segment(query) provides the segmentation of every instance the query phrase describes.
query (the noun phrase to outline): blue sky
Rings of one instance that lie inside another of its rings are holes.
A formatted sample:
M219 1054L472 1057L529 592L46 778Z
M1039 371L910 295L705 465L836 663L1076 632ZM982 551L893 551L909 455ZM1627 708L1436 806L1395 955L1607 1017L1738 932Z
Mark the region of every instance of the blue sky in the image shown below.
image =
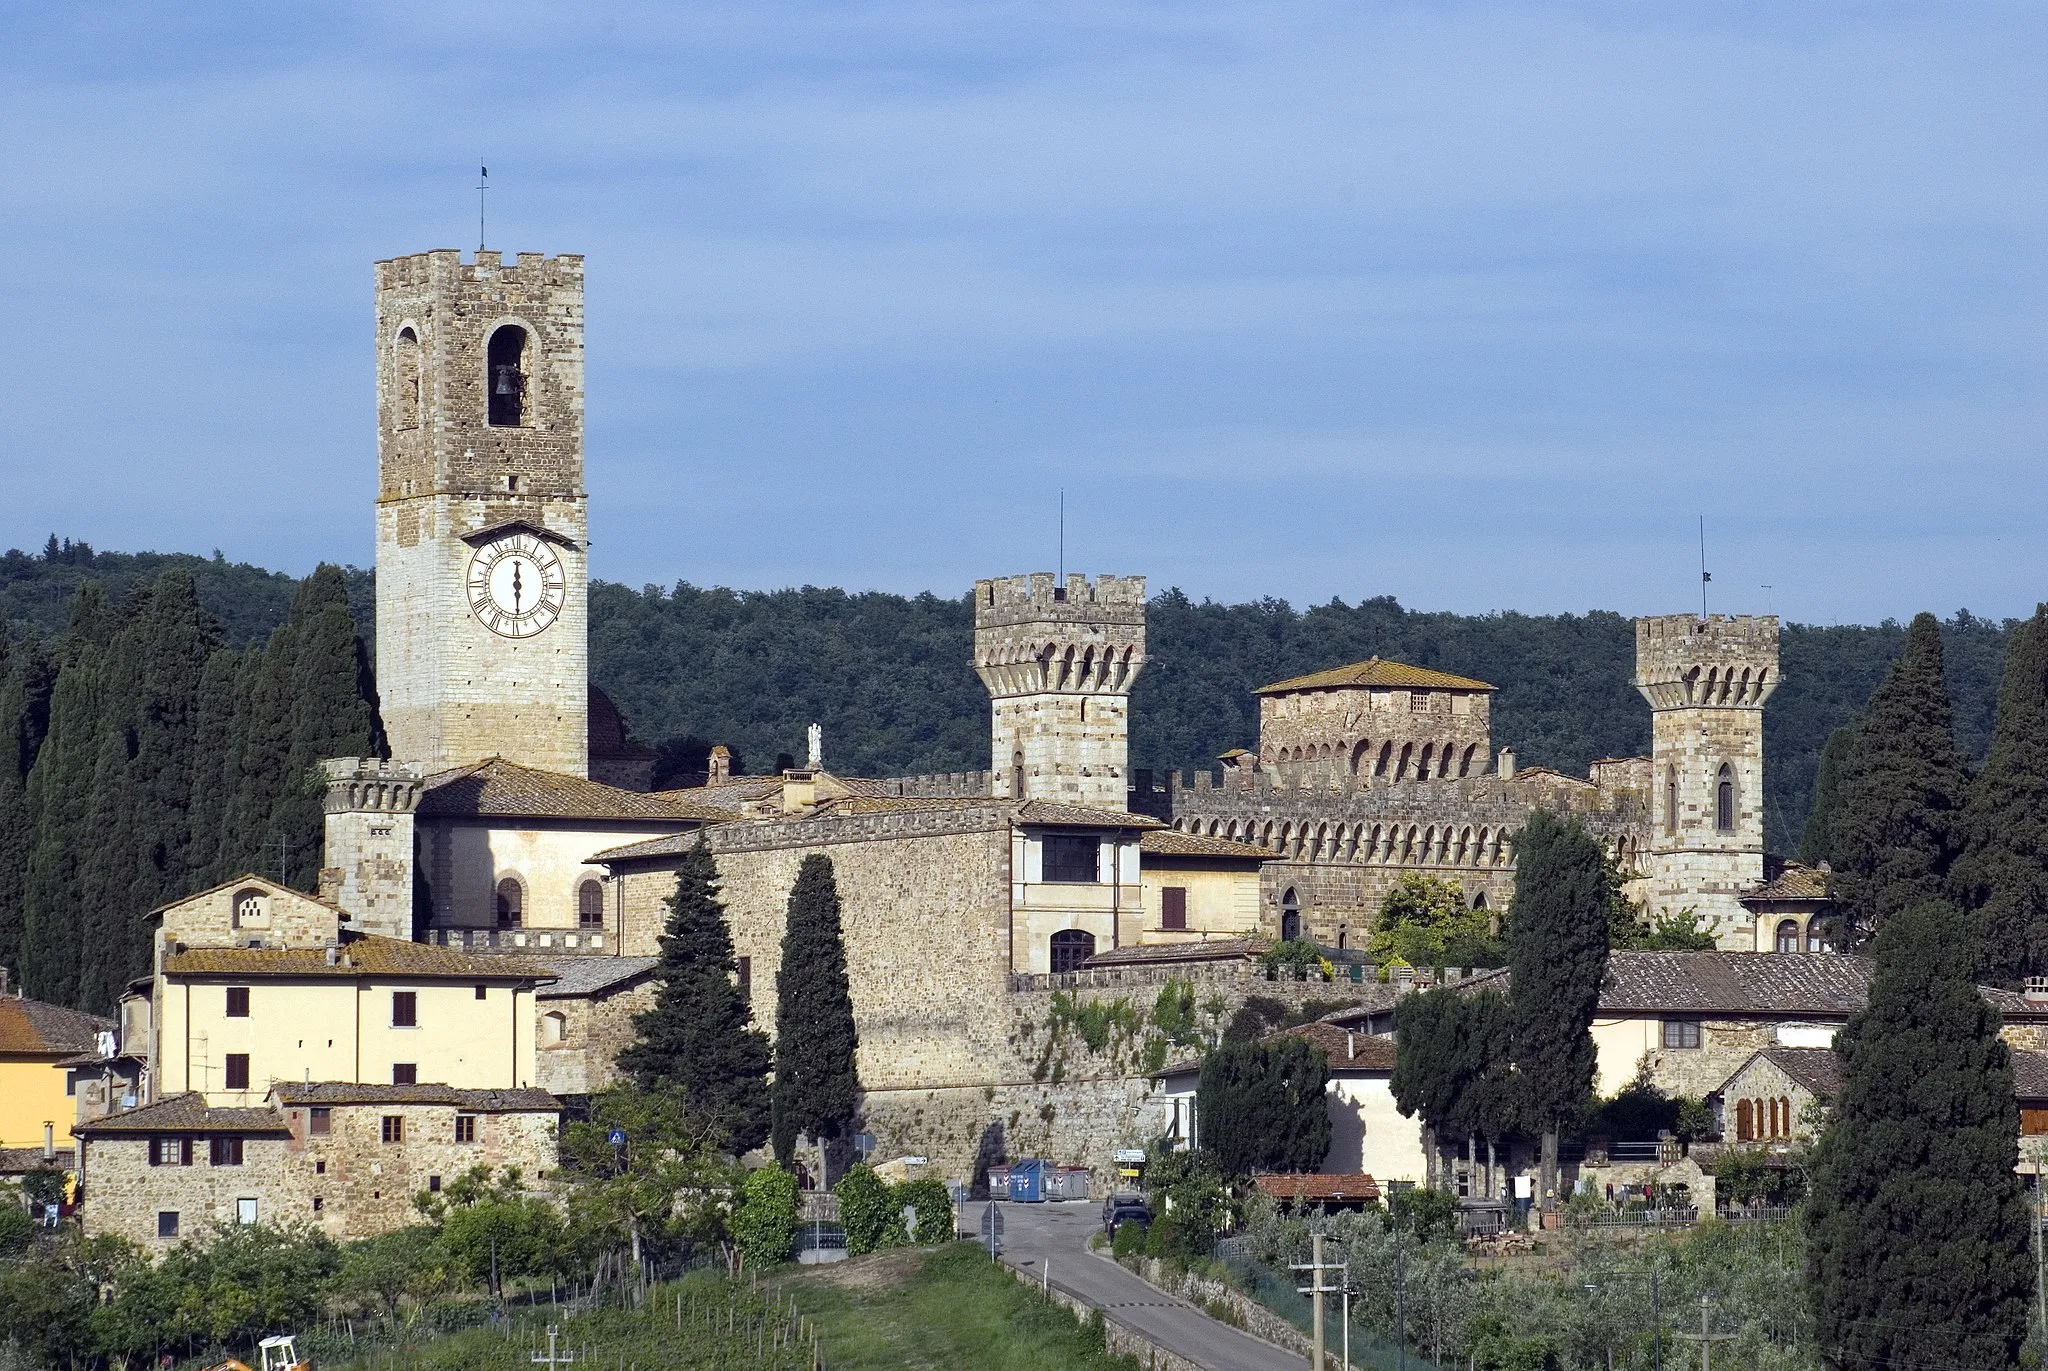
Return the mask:
M1218 599L1394 596L1418 608L1667 611L1697 602L1696 517L1706 515L1717 608L1842 623L1931 609L2015 615L2047 596L2047 8L2036 4L1003 4L318 6L0 2L0 243L5 243L0 545L38 546L51 530L108 548L210 551L295 571L372 556L371 261L475 240L476 164L490 163L492 246L588 255L588 463L595 575L633 582L940 590L1054 562L1056 491L1066 487L1068 567L1139 574Z

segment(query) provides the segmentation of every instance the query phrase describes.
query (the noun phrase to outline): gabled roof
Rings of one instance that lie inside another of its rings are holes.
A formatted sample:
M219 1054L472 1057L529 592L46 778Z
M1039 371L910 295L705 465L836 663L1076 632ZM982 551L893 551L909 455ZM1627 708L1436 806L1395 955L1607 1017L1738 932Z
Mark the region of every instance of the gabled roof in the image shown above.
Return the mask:
M0 1148L0 1177L21 1176L33 1171L46 1169L63 1170L72 1161L68 1149L58 1150L54 1158L46 1160L40 1146L14 1148Z
M96 1050L98 1032L113 1030L116 1026L113 1020L41 1001L11 996L0 997L0 1054L67 1056Z
M164 969L166 976L203 975L366 978L370 977L441 977L465 980L544 982L556 978L549 966L521 957L477 954L433 944L369 935L352 935L341 940L338 959L330 965L323 948L288 948L184 947L165 956Z
M200 1093L188 1092L72 1127L75 1135L165 1132L222 1132L289 1135L289 1127L272 1108L208 1107Z
M466 542L473 546L479 546L509 532L518 531L576 550L580 546L572 539L547 528L540 524L523 519L511 519L501 521L470 532L458 535Z
M1375 657L1362 661L1274 683L1257 689L1254 694L1261 695L1347 687L1375 687L1493 692L1495 687L1482 681Z
M1395 1042L1393 1034L1370 1034L1346 1030L1337 1024L1320 1020L1271 1033L1262 1041L1271 1042L1286 1038L1301 1038L1322 1049L1333 1074L1352 1071L1392 1071L1395 1059Z
M1382 1193L1370 1174L1267 1173L1253 1176L1253 1184L1264 1194L1276 1200L1323 1202L1376 1202Z
M1279 854L1259 846L1216 837L1190 834L1170 828L1145 833L1140 840L1140 852L1147 855L1194 857L1231 858L1250 860L1279 860Z
M1832 1048L1792 1048L1775 1046L1762 1049L1729 1076L1730 1081L1752 1062L1760 1058L1770 1061L1790 1078L1817 1096L1830 1100L1839 1094L1843 1082L1841 1061ZM2016 1099L2029 1102L2048 1101L2048 1053L2015 1050L2010 1053Z
M1822 901L1829 899L1828 887L1830 872L1794 861L1786 861L1776 875L1742 894L1739 898L1741 902Z
M554 972L556 979L536 993L538 999L578 998L604 995L640 982L651 974L660 959L650 956L586 956L548 959L544 964Z
M395 1085L336 1082L278 1082L270 1090L277 1103L285 1107L401 1104L450 1106L466 1112L489 1113L528 1112L560 1113L562 1103L549 1092L536 1088L462 1089L440 1084Z
M688 791L641 793L623 790L584 778L530 767L495 757L464 767L444 771L426 778L417 812L421 817L517 817L643 821L705 822L732 817L728 812L697 803Z
M1724 952L1660 952L1616 951L1610 955L1608 975L1599 998L1600 1014L1652 1013L1815 1014L1843 1017L1864 1008L1874 964L1862 958L1843 955Z
M252 872L246 872L234 878L165 903L150 911L150 917L157 918L168 910L198 901L225 890L243 887L256 887L275 897L304 902L322 907L347 920L352 918L348 911L335 902L296 889ZM150 978L140 976L134 984L150 984Z

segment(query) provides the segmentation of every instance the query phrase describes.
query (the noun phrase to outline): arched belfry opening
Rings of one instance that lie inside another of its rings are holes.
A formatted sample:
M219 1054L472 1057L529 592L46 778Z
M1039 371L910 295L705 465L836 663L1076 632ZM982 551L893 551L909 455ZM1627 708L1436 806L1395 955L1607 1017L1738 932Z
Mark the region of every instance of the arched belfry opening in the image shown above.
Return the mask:
M1732 767L1724 763L1719 770L1716 787L1716 827L1719 832L1732 833L1736 826L1736 788Z
M394 428L403 431L415 430L420 426L422 361L420 344L416 330L407 325L397 334L393 356L393 393L395 401Z
M491 426L516 427L524 422L529 369L529 333L522 327L508 323L493 331L487 345L487 380L488 422Z

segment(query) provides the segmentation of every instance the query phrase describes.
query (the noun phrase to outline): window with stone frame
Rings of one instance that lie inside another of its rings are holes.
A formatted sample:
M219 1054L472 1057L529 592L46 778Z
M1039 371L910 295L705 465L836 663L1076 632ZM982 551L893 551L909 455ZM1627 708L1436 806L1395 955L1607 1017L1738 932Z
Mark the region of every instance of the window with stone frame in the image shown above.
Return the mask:
M578 926L585 929L602 928L604 921L604 902L602 885L597 879L586 879L578 887Z
M169 1136L151 1138L149 1148L149 1164L153 1166L191 1166L193 1153L191 1137Z
M1049 883L1080 883L1095 884L1101 882L1101 840L1093 835L1071 835L1058 834L1047 836L1043 841L1042 879Z
M454 1121L454 1141L459 1144L473 1144L476 1140L476 1127L477 1117L473 1114L456 1114Z
M487 341L487 423L495 427L518 427L524 423L529 368L527 364L528 336L526 329L508 323L494 330Z
M157 1236L162 1239L177 1238L180 1234L180 1211L157 1211Z
M386 1144L402 1144L404 1140L404 1117L397 1115L381 1116L381 1141Z
M1082 930L1069 929L1053 933L1050 940L1050 968L1053 973L1060 974L1076 970L1094 954L1096 942L1093 934Z
M308 1109L308 1135L323 1136L331 1134L331 1107L315 1107Z
M504 929L518 928L522 925L524 896L523 887L516 878L506 877L497 883L495 894L495 914L497 927Z
M1716 827L1719 832L1732 833L1736 826L1736 792L1734 774L1730 765L1724 763L1719 769L1716 787Z
M240 1135L215 1135L209 1138L209 1165L214 1166L239 1166L243 1164L244 1140Z
M1662 1045L1668 1049L1698 1049L1701 1045L1701 1025L1699 1021L1682 1019L1666 1019L1662 1027Z

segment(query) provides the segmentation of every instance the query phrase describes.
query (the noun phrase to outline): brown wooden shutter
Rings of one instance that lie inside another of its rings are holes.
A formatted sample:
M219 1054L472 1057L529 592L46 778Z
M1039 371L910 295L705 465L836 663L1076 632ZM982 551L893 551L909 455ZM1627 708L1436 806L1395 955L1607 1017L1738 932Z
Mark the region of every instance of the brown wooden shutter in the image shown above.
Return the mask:
M1182 887L1162 887L1161 925L1164 930L1184 930L1186 926L1186 889Z

